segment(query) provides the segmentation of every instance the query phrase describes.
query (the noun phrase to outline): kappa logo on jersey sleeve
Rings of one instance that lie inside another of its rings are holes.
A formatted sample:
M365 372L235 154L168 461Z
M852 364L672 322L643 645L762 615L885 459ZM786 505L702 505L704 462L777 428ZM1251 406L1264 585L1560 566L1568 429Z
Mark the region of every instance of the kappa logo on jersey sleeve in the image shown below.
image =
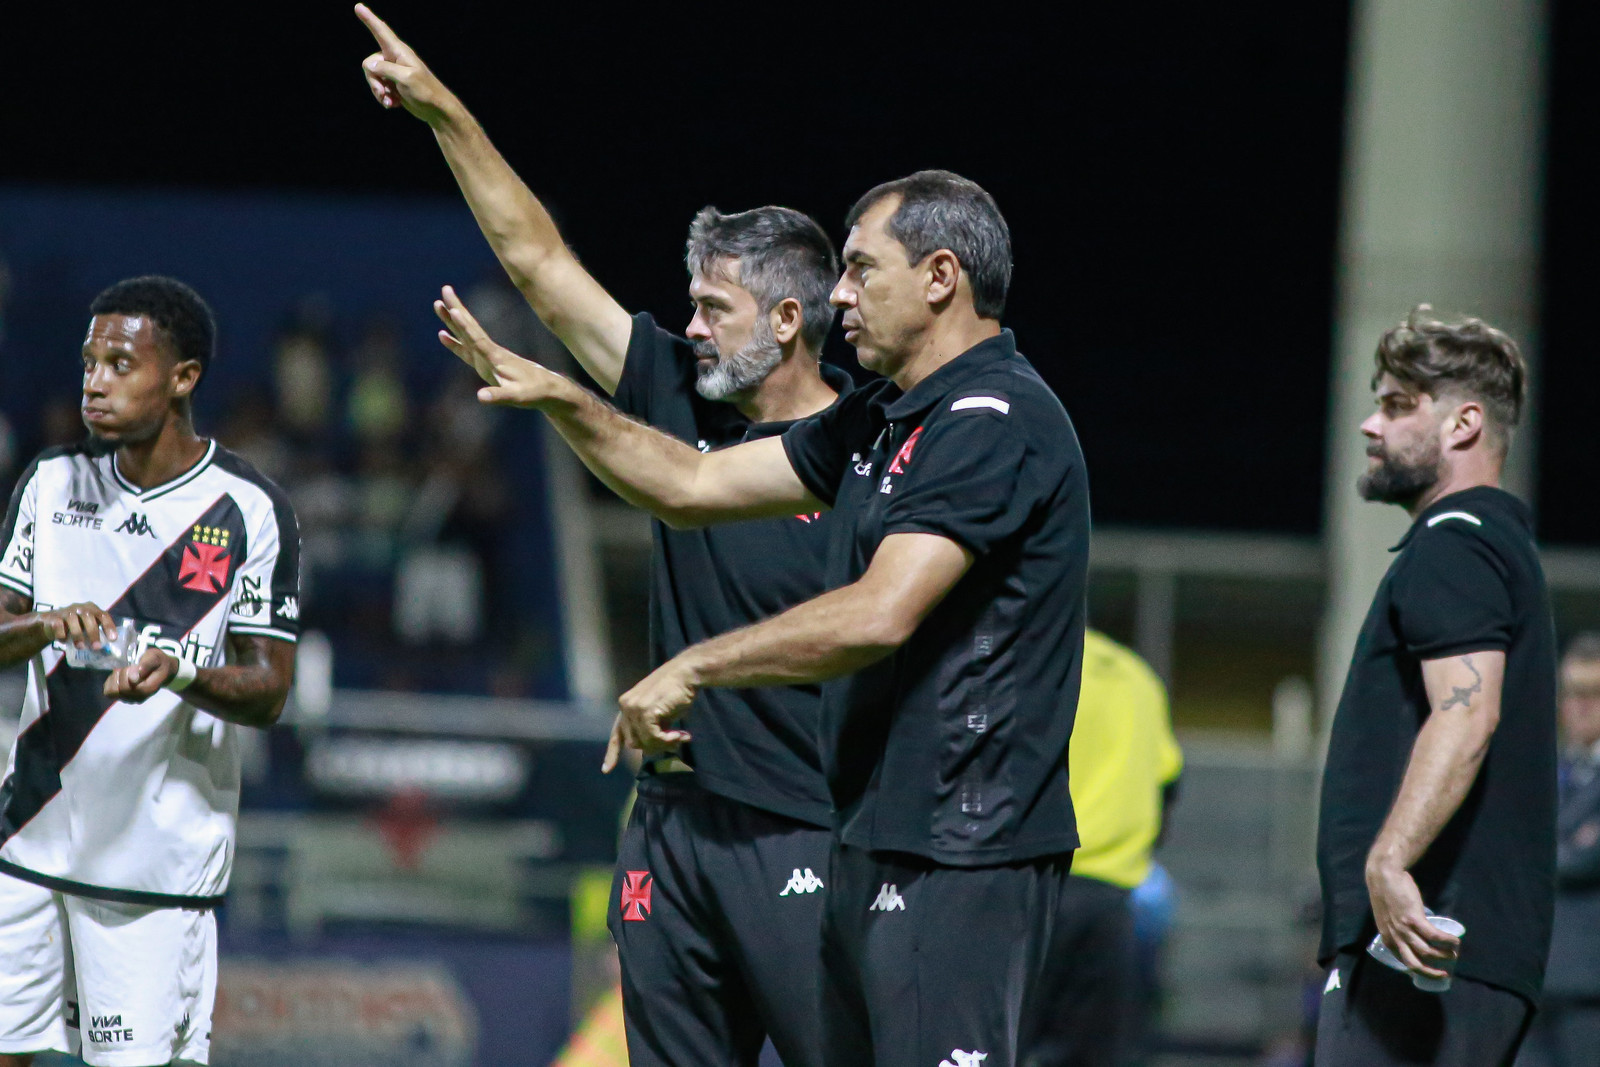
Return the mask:
M231 534L226 528L196 525L193 530L191 543L184 546L179 575L180 584L186 588L205 593L218 593L227 587L231 556L227 551Z
M626 871L622 888L620 905L623 921L645 921L652 910L652 899L653 879L648 871Z

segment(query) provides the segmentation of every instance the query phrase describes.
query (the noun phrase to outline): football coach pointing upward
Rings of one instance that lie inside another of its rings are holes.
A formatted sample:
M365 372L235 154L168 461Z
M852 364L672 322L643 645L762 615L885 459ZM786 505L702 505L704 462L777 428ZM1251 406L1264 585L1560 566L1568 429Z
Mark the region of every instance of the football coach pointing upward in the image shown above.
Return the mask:
M1057 894L1076 842L1064 763L1081 663L1089 527L1087 481L1075 434L1063 408L999 324L1011 269L1009 232L992 198L974 183L945 171L926 171L871 189L849 214L844 273L832 296L863 365L886 376L783 434L706 454L620 415L566 379L495 346L447 290L442 341L496 384L479 393L485 401L539 408L596 474L631 502L678 526L834 508L827 593L763 622L687 648L624 695L608 766L623 742L650 751L686 739L671 723L700 688L826 682L821 748L838 825L824 924L824 1060L832 1067L855 1065L1012 1064Z

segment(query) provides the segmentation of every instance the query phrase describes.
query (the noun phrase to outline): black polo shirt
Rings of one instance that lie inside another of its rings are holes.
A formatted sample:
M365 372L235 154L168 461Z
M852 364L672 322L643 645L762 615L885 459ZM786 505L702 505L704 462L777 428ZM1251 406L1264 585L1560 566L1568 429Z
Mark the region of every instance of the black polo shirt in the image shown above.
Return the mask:
M1376 932L1365 880L1365 859L1393 804L1420 728L1431 711L1420 663L1494 649L1507 654L1500 720L1475 783L1460 809L1412 870L1426 906L1465 924L1458 974L1537 999L1550 940L1556 843L1556 649L1551 609L1527 507L1499 488L1477 487L1443 497L1420 515L1400 544L1361 631L1332 728L1322 792L1317 856L1325 909L1320 957L1326 962L1342 949L1366 945Z
M825 513L774 520L747 521L682 532L654 521L650 602L651 655L660 664L693 644L760 621L822 593L829 531L834 521ZM823 827L833 823L817 742L821 695L817 685L752 689L703 689L683 720L694 737L683 753L706 789L736 801ZM751 423L730 403L705 400L696 392L696 363L690 343L659 328L648 314L635 315L624 367L613 402L620 410L706 451L785 432L792 422ZM823 364L823 379L835 390L846 393L852 385L847 373Z
M1005 332L961 354L904 394L888 380L862 387L820 415L797 423L783 438L790 461L807 488L836 509L826 584L834 588L861 578L883 538L895 533L927 532L954 540L976 555L972 567L899 650L879 663L825 686L823 758L844 842L867 849L914 853L954 867L998 864L1071 851L1078 845L1064 759L1074 717L1081 670L1089 525L1087 479L1077 437L1063 407Z

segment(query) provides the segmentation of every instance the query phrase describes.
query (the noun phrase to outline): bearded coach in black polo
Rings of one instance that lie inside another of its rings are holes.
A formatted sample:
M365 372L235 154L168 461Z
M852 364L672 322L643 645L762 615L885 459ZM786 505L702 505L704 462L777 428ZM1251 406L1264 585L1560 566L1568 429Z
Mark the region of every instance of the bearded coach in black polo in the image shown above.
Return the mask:
M1374 384L1378 410L1362 425L1371 461L1358 486L1364 498L1404 506L1412 518L1361 632L1333 726L1323 785L1318 854L1325 906L1321 958L1330 969L1321 1003L1316 1052L1319 1067L1392 1064L1509 1065L1540 995L1553 911L1556 813L1556 658L1549 600L1526 505L1497 486L1525 394L1525 364L1512 339L1478 320L1444 324L1422 307L1380 341ZM1422 991L1364 951L1377 933L1410 971L1439 978L1454 958L1453 985L1443 994ZM1455 919L1466 929L1459 941L1429 924L1425 909Z
M826 683L821 742L838 831L824 909L824 1063L923 1067L1014 1064L1056 898L1077 843L1064 761L1081 669L1089 516L1084 463L1067 413L999 324L1011 270L1009 231L992 198L974 183L944 171L927 171L869 190L848 217L845 271L832 296L863 365L886 376L783 434L707 454L623 417L567 380L495 346L453 297L445 299L446 345L498 381L481 399L541 409L594 472L630 501L677 526L834 509L826 593L764 622L689 647L625 694L609 763L623 743L651 751L689 739L673 722L702 687Z

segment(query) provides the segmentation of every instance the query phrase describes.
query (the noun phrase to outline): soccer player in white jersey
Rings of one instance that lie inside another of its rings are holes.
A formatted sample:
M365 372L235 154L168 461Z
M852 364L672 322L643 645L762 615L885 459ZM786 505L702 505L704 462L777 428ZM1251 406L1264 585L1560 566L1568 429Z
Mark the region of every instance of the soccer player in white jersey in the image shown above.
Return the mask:
M146 277L121 282L96 297L82 353L82 413L89 440L40 454L16 484L0 535L0 666L30 663L19 733L0 785L0 1067L24 1067L43 1049L77 1053L90 1064L135 1067L208 1062L216 970L215 908L227 888L241 777L236 727L268 727L279 717L292 681L298 612L298 533L283 492L238 457L194 432L190 400L211 359L215 329L210 309L191 288L169 278ZM102 648L127 618L139 633L135 663L112 671L71 667L66 648Z

